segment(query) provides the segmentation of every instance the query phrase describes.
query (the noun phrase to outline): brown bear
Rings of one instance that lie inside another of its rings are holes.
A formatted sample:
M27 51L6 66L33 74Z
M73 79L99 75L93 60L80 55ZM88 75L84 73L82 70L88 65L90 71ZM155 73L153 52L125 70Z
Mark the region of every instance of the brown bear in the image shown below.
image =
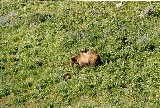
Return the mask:
M71 58L70 61L71 66L75 65L73 64L78 64L79 70L79 71L85 66L94 65L98 66L96 65L101 65L102 63L100 56L97 52L88 50L83 50L81 51L80 51L78 55L74 57Z

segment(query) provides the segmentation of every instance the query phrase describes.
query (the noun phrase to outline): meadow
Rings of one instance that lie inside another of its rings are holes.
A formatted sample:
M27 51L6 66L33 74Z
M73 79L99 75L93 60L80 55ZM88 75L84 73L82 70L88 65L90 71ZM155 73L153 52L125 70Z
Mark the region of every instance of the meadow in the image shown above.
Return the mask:
M115 5L120 2L69 2L59 1L55 2L51 1L39 1L19 0L19 2L15 0L1 0L0 5L0 87L0 107L3 108L158 108L160 104L160 53L160 2L123 2L123 6L116 8ZM78 51L85 48L97 51L99 53L104 64L96 67L94 66L85 67L78 73L78 66L70 67L69 62L70 58L77 55ZM148 5L152 5L152 9L142 18L140 16ZM62 76L66 73L70 73L72 78L67 81L65 81Z

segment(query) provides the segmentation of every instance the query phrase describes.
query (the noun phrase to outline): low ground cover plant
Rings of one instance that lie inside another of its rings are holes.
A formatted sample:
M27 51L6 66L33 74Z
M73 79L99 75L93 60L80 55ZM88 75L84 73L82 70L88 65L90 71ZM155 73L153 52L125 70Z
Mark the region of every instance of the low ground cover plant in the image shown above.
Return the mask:
M158 108L159 104L159 87L160 57L160 2L124 2L119 5L115 5L120 2L70 2L36 1L14 1L5 0L0 2L0 88L0 106L3 108L9 107L13 108L20 107L30 108L41 107L54 107L85 108L100 107L104 108L108 107L119 108L131 107L135 108L140 107ZM70 58L80 50L86 48L91 49L98 52L104 64L96 67L95 66L85 67L78 73L77 66L71 67L69 64ZM68 72L71 76L69 80L64 80L63 75Z

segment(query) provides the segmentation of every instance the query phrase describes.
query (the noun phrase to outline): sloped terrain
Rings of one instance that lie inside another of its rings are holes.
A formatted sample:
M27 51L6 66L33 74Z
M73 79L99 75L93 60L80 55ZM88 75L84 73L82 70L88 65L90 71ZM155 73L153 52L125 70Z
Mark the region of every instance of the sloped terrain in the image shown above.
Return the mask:
M0 66L1 70L0 75L0 106L3 108L9 107L14 108L33 108L40 107L45 108L51 107L58 108L62 107L67 108L90 108L95 107L110 108L147 108L158 108L160 98L159 94L160 52L160 2L123 2L122 6L118 7L115 7L118 2L50 2L46 1L36 2L21 2L5 0L0 2ZM77 66L71 67L69 63L70 58L78 53L78 51L85 48L95 50L100 54L104 64L97 67L92 66L86 67L78 73L78 69ZM70 73L72 78L67 81L65 81L62 76L66 73ZM152 8L147 11L146 6L152 6Z

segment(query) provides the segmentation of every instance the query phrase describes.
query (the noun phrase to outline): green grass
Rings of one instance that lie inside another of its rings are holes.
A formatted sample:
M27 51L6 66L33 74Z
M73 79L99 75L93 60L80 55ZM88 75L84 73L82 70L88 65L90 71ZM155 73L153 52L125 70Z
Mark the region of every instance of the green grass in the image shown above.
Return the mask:
M57 108L61 107L76 108L91 108L95 107L108 108L158 108L160 103L159 101L160 97L160 78L159 80L160 67L160 2L150 2L154 7L150 16L141 19L139 15L149 4L149 2L124 2L123 6L117 9L115 7L116 2L32 2L20 2L5 0L0 2L0 66L1 70L0 75L0 106L4 108L8 107L13 108L21 107L30 108L40 107L45 108L52 107ZM79 73L78 72L77 66L71 67L69 64L69 59L77 54L78 51L85 48L94 50L100 53L104 65L97 67L92 66L86 67ZM63 80L62 75L69 72L71 75L71 79L67 82Z

